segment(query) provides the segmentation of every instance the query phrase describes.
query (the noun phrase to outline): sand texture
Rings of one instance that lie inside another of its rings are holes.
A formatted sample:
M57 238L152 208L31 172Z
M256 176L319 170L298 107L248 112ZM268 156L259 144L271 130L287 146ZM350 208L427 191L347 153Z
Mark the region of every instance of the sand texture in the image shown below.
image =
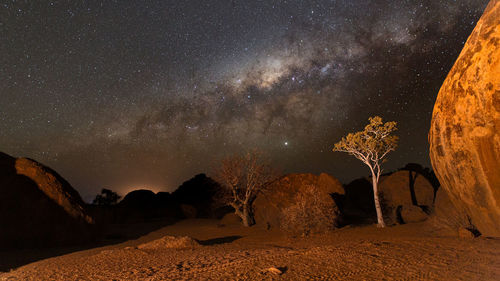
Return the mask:
M0 280L278 280L500 280L500 239L484 237L469 239L442 236L429 230L428 225L422 223L379 229L373 226L348 227L325 234L303 238L294 238L275 230L267 230L258 227L246 228L237 225L222 227L214 220L199 220L185 221L162 228L138 239L109 246L76 252L35 262L0 275Z

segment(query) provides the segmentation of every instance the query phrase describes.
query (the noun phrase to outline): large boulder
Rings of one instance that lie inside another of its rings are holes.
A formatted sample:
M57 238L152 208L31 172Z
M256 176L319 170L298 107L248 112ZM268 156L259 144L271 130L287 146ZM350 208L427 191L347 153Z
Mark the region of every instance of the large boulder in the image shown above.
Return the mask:
M143 209L156 207L157 204L156 199L156 194L150 190L141 189L132 191L125 195L125 197L120 201L119 206L123 207L132 208L139 208Z
M65 180L53 170L33 160L24 158L15 158L0 152L0 248L23 248L56 246L76 244L86 241L92 237L92 228L93 220L87 213L84 207L85 205L77 191Z
M204 174L199 174L185 182L175 190L172 194L173 197L176 202L183 205L189 205L195 208L195 216L201 218L209 218L218 217L215 199L214 198L220 187L218 183Z
M413 205L405 205L401 207L399 214L402 223L413 223L420 222L424 221L428 219L428 215L427 213L423 211L423 209L417 206Z
M490 236L500 236L500 1L491 1L465 45L458 59L440 89L434 108L429 136L431 162L442 187L447 190L451 200L455 206L468 215L471 221L481 233Z
M117 205L115 209L116 216L115 222L140 222L155 219L162 219L166 218L170 219L199 218L220 218L225 214L233 210L232 208L225 208L218 206L215 201L216 194L219 188L219 184L204 174L199 174L184 183L172 193L162 192L155 193L150 190L135 190L127 194Z
M403 170L394 173L386 177L379 185L379 190L382 203L381 202L384 218L388 224L409 222L415 220L416 212L414 206L426 211L431 210L434 200L434 189L431 183L422 175L414 171L408 170L409 171ZM405 214L413 216L413 218L407 217L406 219L402 216Z
M280 227L280 222L282 218L282 212L296 203L297 194L302 190L309 186L314 186L325 200L333 201L332 195L338 194L343 195L344 191L341 183L337 179L327 174L323 173L318 176L311 174L292 174L282 177L271 185L268 190L258 195L254 203L254 211L256 223L270 227ZM332 214L332 219L335 220L337 214ZM332 203L336 206L335 202Z
M445 189L441 188L437 191L431 222L436 229L444 233L448 233L452 235L458 235L459 229L465 229L474 230L475 228L470 222L468 217L462 210L457 208L450 199L450 197Z

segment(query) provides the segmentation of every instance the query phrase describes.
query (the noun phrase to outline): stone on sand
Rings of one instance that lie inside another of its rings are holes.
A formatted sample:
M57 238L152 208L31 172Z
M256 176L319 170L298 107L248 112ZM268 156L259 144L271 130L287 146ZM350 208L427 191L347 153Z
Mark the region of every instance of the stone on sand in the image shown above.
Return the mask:
M162 238L145 243L138 246L139 249L159 250L160 249L174 249L193 248L201 246L196 240L190 237L186 236L177 237L175 236L164 236Z

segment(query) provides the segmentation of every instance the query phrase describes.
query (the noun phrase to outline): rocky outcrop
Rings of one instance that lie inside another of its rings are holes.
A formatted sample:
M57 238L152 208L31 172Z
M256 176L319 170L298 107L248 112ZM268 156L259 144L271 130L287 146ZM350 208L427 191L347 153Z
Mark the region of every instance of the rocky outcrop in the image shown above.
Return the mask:
M150 220L163 218L174 219L178 219L183 218L183 214L179 204L176 201L170 193L164 192L159 192L155 194L153 191L140 189L129 192L114 208L115 216L115 221L111 221L111 223L116 222L124 223L133 222L141 222Z
M77 191L72 188L70 184L54 171L47 167L33 160L24 158L15 158L0 152L0 248L24 248L54 246L76 244L86 241L91 238L93 220L84 208L84 203Z
M199 174L185 182L175 190L172 194L173 197L176 202L183 205L189 205L195 208L195 216L201 218L212 218L218 216L214 198L219 188L220 188L219 184L209 177L204 174Z
M189 218L221 218L225 214L234 210L231 208L221 207L216 204L215 197L219 188L219 184L204 174L198 174L191 179L185 182L172 193L166 192L161 192L155 193L150 190L135 190L130 192L117 204L113 206L92 206L92 211L95 217L104 224L117 223L138 222L142 222L150 220L162 219L175 220Z
M323 173L318 176L311 174L291 174L283 177L272 184L268 190L258 195L254 203L254 213L257 224L266 225L270 227L279 227L282 216L282 211L296 203L297 193L308 186L314 186L325 200L329 200L333 201L332 195L336 194L341 195L345 194L341 183L337 179L327 174ZM332 214L332 219L336 219L335 216L339 214ZM335 202L332 203L336 206Z
M481 233L491 236L500 236L500 1L491 1L465 45L457 61L448 75L439 92L434 108L429 136L431 162L442 187L448 191L448 195L455 206L468 215L472 223Z
M76 219L80 219L85 221L88 223L92 223L93 221L91 217L87 215L83 209L84 203L77 191L64 179L53 170L33 160L25 158L18 158L16 161L15 166L17 174L27 177L37 184L38 187L43 193L60 206L71 216Z
M434 201L434 189L430 182L422 175L414 171L409 170L407 171L403 170L394 173L384 179L379 185L379 190L382 201L382 209L385 221L389 224L398 223L404 223L423 220L423 212L417 212L414 207L424 210L430 210ZM403 217L405 214L407 217Z

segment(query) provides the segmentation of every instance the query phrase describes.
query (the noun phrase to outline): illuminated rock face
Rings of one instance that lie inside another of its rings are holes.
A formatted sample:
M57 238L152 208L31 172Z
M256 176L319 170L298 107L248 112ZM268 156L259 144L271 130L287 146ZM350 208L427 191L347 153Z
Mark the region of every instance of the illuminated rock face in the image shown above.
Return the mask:
M15 158L0 152L0 249L43 247L74 245L87 242L93 236L93 229L91 225L93 221L84 208L84 203L76 190L58 174L49 168L35 161L24 158Z
M472 222L483 235L490 236L500 236L500 1L492 0L472 33L460 55L441 88L435 104L429 135L431 161L436 174L443 187L447 190L451 200L456 207L467 214Z
M71 185L54 171L47 167L33 160L25 158L18 158L16 161L15 166L17 174L27 177L35 183L41 191L58 205L62 207L69 215L78 220L84 221L88 223L93 223L93 219L85 213L84 208L83 210L84 203L76 190L71 187Z
M424 209L429 209L432 207L434 200L434 189L431 183L422 175L416 172L403 170L394 173L382 180L379 186L380 196L382 200L382 206L384 218L386 224L415 222L417 220L409 217L415 217L417 212L420 217L421 212L415 211L411 212L410 210L417 210L412 207L420 208L416 206L419 206ZM407 214L407 218L402 214Z

